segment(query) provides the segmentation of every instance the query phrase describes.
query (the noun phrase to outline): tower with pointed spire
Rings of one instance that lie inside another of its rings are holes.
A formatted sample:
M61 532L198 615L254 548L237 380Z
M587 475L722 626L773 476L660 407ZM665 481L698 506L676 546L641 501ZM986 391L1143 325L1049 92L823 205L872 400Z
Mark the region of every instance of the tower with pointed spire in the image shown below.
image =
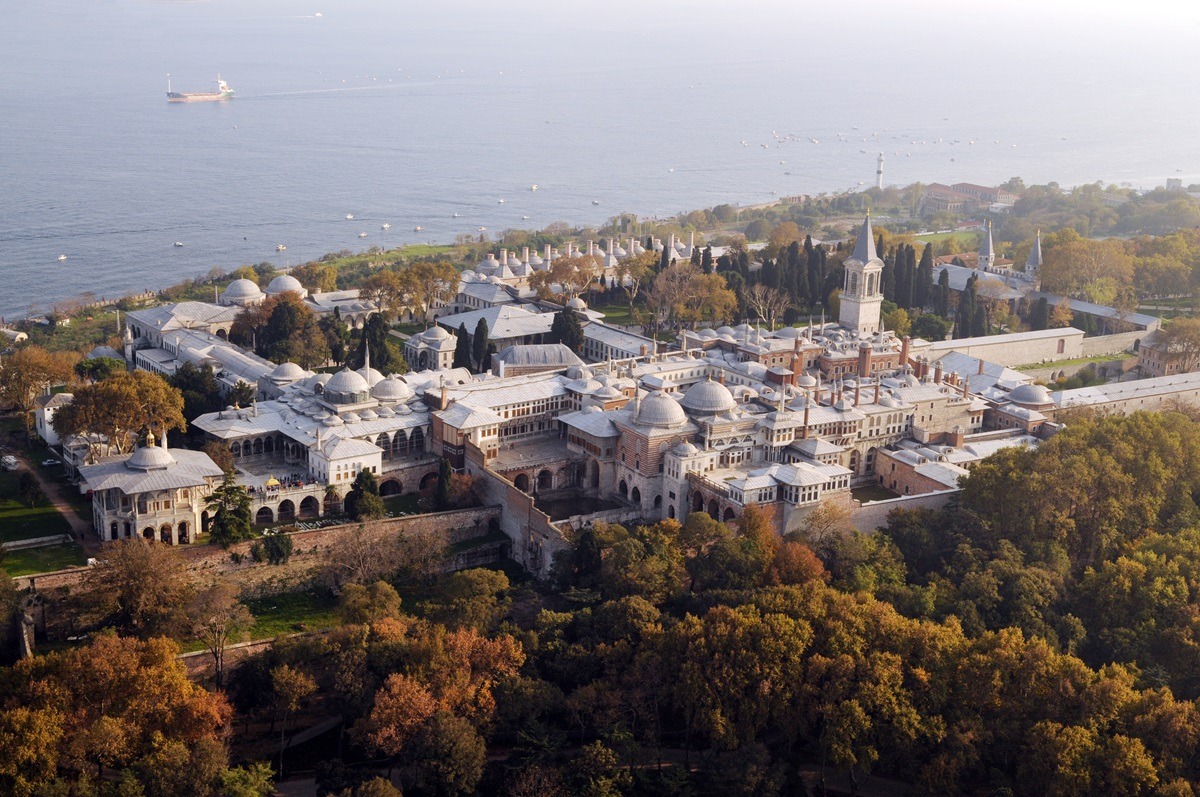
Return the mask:
M884 153L880 152L878 156L876 178L876 187L882 190L884 187L883 177L884 157Z
M1038 230L1025 264L1024 279L1032 284L1034 290L1040 290L1040 269L1042 265L1042 251L1040 237L1040 230Z
M993 242L991 221L989 220L986 227L986 232L981 245L978 255L978 267L980 270L989 271L994 267L996 259Z
M883 264L876 252L873 232L868 212L858 236L853 254L844 263L845 279L840 298L839 323L845 328L858 331L860 335L872 335L880 329L881 306L883 298L881 287Z

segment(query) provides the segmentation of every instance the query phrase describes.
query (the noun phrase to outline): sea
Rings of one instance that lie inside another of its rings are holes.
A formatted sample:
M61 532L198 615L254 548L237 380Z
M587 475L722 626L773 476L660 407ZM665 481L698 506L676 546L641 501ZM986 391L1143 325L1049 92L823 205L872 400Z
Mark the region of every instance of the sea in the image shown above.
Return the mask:
M335 251L498 234L506 229L602 223L622 212L655 218L723 203L742 205L870 186L882 151L886 184L969 181L991 185L1018 175L1028 183L1161 185L1172 176L1200 183L1200 73L1191 62L1200 27L1200 5L1163 2L914 2L593 0L206 0L8 0L0 12L0 317L38 315L60 300L87 292L106 299L264 260L283 268ZM212 91L219 73L237 92L230 102L168 104L167 82L177 91Z

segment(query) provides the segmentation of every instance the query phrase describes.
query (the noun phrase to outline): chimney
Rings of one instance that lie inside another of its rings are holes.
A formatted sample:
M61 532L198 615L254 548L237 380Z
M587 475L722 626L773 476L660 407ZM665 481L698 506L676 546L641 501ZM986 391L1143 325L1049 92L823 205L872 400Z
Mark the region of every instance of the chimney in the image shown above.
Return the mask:
M965 437L963 429L961 426L955 426L953 430L949 433L949 445L957 448L963 446Z
M942 383L943 377L943 367L940 360L935 364L934 378L934 382L938 384Z
M694 241L695 234L692 230L689 235L689 250L694 250L695 246Z
M807 397L806 398L804 410L803 429L802 435L805 440L808 436L809 419L809 415L811 403L811 399Z
M723 370L718 372L717 380L719 384L724 385L726 380L725 374Z
M880 400L881 386L881 381L877 379L875 382L875 390L874 402L877 406Z
M669 241L666 247L668 250L668 260L673 259L677 257L676 244L676 237L673 232L669 237Z
M979 361L977 374L982 375L984 372L984 362L980 357Z
M969 379L964 378L961 382L962 396L964 399L968 397L969 383Z
M861 384L861 380L856 380L855 384L854 399L854 406L858 407L860 402Z
M648 348L646 344L642 344L641 347L640 352L641 350L641 356L645 357L646 356L648 355Z
M499 258L501 265L507 265L508 259L508 251L506 248L502 248L500 258Z
M447 409L448 405L448 389L443 377L440 394L440 409L443 410Z
M901 349L899 366L902 368L908 365L911 337L906 334L902 339L902 344Z
M549 266L552 256L551 254L552 250L550 244L545 244L544 250L545 252L543 259L545 265Z
M859 344L859 351L858 374L860 380L864 379L869 377L871 368L870 360L871 356L871 346L869 342L864 341Z
M587 243L587 256L594 256L595 252L595 245L593 240L589 239Z
M607 249L608 247L607 255L611 256L615 256L615 238L610 237L607 242Z
M525 264L529 264L530 255L530 251L528 246L523 246L522 248L521 261Z

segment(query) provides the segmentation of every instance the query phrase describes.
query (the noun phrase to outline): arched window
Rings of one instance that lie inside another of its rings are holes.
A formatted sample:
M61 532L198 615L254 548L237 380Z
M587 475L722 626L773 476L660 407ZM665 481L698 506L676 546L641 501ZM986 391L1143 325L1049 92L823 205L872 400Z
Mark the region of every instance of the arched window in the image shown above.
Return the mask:
M632 502L636 504L641 504L641 496L639 488L634 487L631 493L630 497Z
M857 272L849 272L849 283L848 292L852 295L856 294L858 289L858 276Z
M423 453L425 449L425 436L421 428L417 428L411 433L409 440L409 446L411 453L416 454Z

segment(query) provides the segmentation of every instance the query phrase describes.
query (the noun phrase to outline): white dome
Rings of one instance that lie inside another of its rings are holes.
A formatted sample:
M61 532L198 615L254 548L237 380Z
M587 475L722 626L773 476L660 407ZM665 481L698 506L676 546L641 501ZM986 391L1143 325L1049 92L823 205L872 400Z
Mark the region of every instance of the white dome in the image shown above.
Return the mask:
M566 307L573 310L582 311L588 309L586 304L580 297L576 297L567 302Z
M347 369L343 369L332 376L325 385L325 393L355 393L369 391L369 386L360 373Z
M361 420L360 416L356 413L352 412L346 412L341 415L342 420L346 423L355 423Z
M443 340L450 337L450 333L443 328L435 324L432 328L422 333L422 337L428 340Z
M679 456L691 456L699 453L699 449L690 442L684 441L676 445L672 451Z
M304 370L296 364L291 362L285 362L276 367L268 376L275 381L293 381L304 378L305 374Z
M620 398L622 394L617 390L611 386L602 386L592 394L594 397L607 400L615 398Z
M371 390L371 396L379 401L395 402L406 401L412 398L414 394L411 388L399 378L392 377L383 380L374 385Z
M730 391L721 383L714 381L710 379L699 382L689 388L680 404L685 408L703 414L714 414L734 409L736 403Z
M813 388L817 386L817 381L814 377L807 373L802 373L797 380L797 386L803 388Z
M718 337L718 333L711 328L705 328L698 333L698 337L706 339L712 339Z
M257 284L245 278L239 278L230 283L222 295L232 299L245 299L257 297L263 295Z
M1052 403L1053 401L1047 388L1043 385L1027 384L1016 388L1007 395L1007 399L1011 402L1024 405L1039 405Z
M176 460L167 449L155 446L145 446L136 450L133 454L125 463L127 468L145 471L166 469L175 464Z
M674 400L662 392L656 392L641 400L636 421L640 425L661 428L674 428L687 423L687 417L682 407Z
M732 336L735 330L728 326L722 326L717 328L716 332L718 336L725 336L727 335Z
M276 294L291 291L304 295L306 292L299 280L287 274L283 274L276 277L271 281L266 289L266 293L271 294Z
M788 326L789 327L784 327L778 330L774 333L776 338L783 338L794 339L800 337L800 331L794 327Z
M362 376L367 383L368 387L372 387L385 379L382 373L373 368L364 367L358 371L359 375Z

